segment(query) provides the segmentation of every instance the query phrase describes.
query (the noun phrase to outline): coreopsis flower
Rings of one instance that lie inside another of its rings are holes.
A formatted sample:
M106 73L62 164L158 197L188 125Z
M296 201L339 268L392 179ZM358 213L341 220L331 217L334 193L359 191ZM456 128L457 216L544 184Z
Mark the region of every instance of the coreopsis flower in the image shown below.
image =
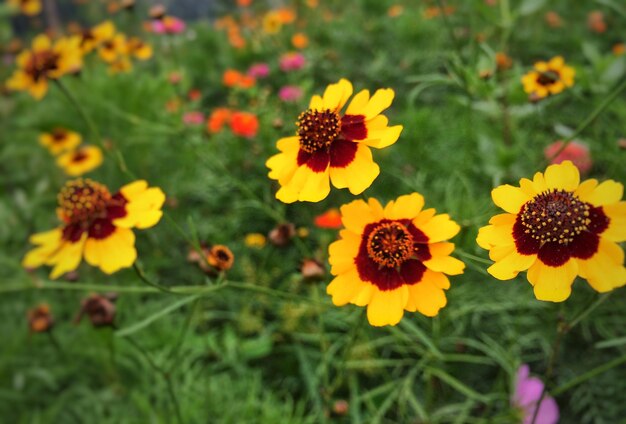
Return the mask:
M149 59L153 56L153 51L151 46L142 40L136 37L132 37L127 40L126 45L126 50L128 54L136 58L136 59L144 61Z
M523 76L522 81L524 91L534 98L539 99L562 92L566 88L571 87L574 83L575 69L565 65L564 59L560 56L556 56L547 62L541 61L534 64L534 69Z
M387 126L388 119L380 113L390 106L394 96L393 89L378 89L371 98L368 90L363 90L354 97L343 115L341 111L353 92L352 83L342 78L338 83L328 85L323 96L313 95L308 110L300 114L297 124L298 128L296 135L278 140L277 147L280 153L269 158L266 163L270 170L269 177L278 181L281 187L276 194L277 198L286 203L301 201L317 202L325 198L330 192L330 181L336 188L348 188L352 194L360 194L370 186L379 173L379 168L372 158L370 147L380 149L396 143L402 129L400 125L391 127Z
M255 248L261 248L265 246L266 244L266 238L263 234L259 233L250 233L245 236L244 240L244 244L248 247Z
M577 275L587 280L590 286L598 292L606 292L626 284L626 269L623 264L624 253L618 243L626 241L626 202L622 201L623 185L612 180L600 183L592 178L581 183L578 169L569 160L560 164L548 166L545 173L537 172L532 180L524 178L520 180L520 187L504 185L492 190L492 198L495 204L507 212L493 217L488 225L479 230L477 243L489 251L490 258L496 262L486 270L498 280L514 279L520 272L528 270L527 279L534 288L534 294L538 300L561 302L569 297L572 285Z
M40 144L48 149L51 154L56 155L62 152L75 149L81 142L82 138L80 134L60 127L54 129L49 133L41 133L39 136L39 140Z
M109 74L129 73L133 69L133 65L129 57L125 55L121 55L117 57L110 63L107 69Z
M544 156L552 164L558 164L563 162L566 160L570 160L579 170L582 175L586 174L591 170L592 164L591 155L589 149L585 144L575 141L569 142L562 150L563 142L559 140L547 146L544 150ZM554 155L560 151L559 155Z
M268 233L268 238L271 243L276 246L282 247L287 245L293 237L294 238L297 234L296 228L293 223L287 222L285 223L280 223Z
M229 270L233 266L234 262L234 256L231 250L227 246L223 245L213 245L209 250L206 259L210 266L214 268L216 271L220 272Z
M239 111L232 113L229 124L233 133L240 136L249 138L254 137L257 133L259 126L258 119L255 114L247 112Z
M118 33L108 38L103 40L100 44L97 51L100 58L107 63L111 64L115 62L120 57L125 57L128 52L128 46L126 41L126 37L123 33Z
M17 8L24 14L30 16L34 16L40 13L42 9L42 5L41 0L8 0L7 4L11 7Z
M114 37L116 31L115 26L112 22L107 20L90 29L82 31L80 47L83 54L89 53L99 46L101 43Z
M31 333L40 333L47 332L51 330L54 324L54 320L51 313L49 305L44 303L41 303L36 307L27 311L27 317L29 325L29 329Z
M49 81L55 80L68 73L80 71L82 64L82 56L79 46L80 41L79 37L61 38L53 44L47 36L42 34L34 38L31 49L20 53L16 59L18 68L6 83L7 88L20 91L28 91L32 97L39 100L47 93Z
M100 148L93 146L83 146L75 150L60 155L57 159L57 165L62 168L67 175L74 177L80 176L93 170L100 166L103 161L103 154Z
M262 22L262 27L263 31L267 34L274 34L278 33L281 29L283 24L282 20L279 14L275 11L268 11L264 16Z
M116 307L114 302L117 298L116 294L112 293L107 295L93 294L81 302L81 308L74 321L77 325L85 314L88 317L94 327L100 327L113 326L116 313Z
M35 268L45 264L53 267L50 275L50 279L55 279L67 272L75 270L84 258L88 264L98 267L105 273L110 274L132 265L138 255L134 246L135 238L132 228L144 229L156 225L162 216L161 206L166 198L160 188L148 188L147 181L139 180L124 186L115 194L111 194L106 186L89 179L78 179L67 182L58 197L59 205L56 213L63 224L58 228L31 236L30 241L37 246L26 254L21 264L27 268Z
M524 364L517 371L514 392L511 398L511 405L519 411L521 416L520 422L523 424L556 424L559 419L559 409L557 404L553 397L546 395L542 396L544 389L544 384L538 377L530 377L528 365ZM541 403L538 404L541 399Z
M424 199L419 193L413 193L389 202L384 208L376 199L370 198L368 202L357 200L341 207L342 220L345 227L340 233L340 239L329 245L329 261L331 265L331 273L335 277L326 289L336 307L350 303L360 306L366 306L369 323L374 326L396 325L402 318L405 310L411 312L418 311L427 316L435 316L447 302L444 290L449 288L450 284L447 275L462 274L465 264L449 255L454 251L454 244L446 241L457 234L461 228L446 214L437 215L434 209L423 210Z

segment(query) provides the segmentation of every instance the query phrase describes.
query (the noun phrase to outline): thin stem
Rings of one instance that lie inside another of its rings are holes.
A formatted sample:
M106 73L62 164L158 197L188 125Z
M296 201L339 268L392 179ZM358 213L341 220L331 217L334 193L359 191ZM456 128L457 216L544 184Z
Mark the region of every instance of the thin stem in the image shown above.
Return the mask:
M129 177L134 179L134 175L129 171L121 152L117 149L113 151L107 148L104 143L100 133L96 125L90 115L85 110L75 96L60 79L55 79L54 81L56 85L79 113L89 129L94 140L101 148L105 152L113 155L121 171L129 176Z
M568 327L568 331L570 330L578 324L588 315L599 306L608 299L611 294L611 292L601 295L569 323Z
M597 367L581 375L558 387L552 391L553 396L557 396L586 381L619 365L626 362L626 355L623 355L607 363Z
M179 353L186 337L189 332L189 329L200 304L200 297L194 301L189 310L188 314L177 341L170 353L170 358L173 362L171 367L170 372L174 369L179 362L175 360Z
M580 124L574 132L563 141L560 147L548 160L548 162L552 162L558 155L562 153L572 140L578 136L601 114L626 88L626 79L590 114L581 124Z
M171 290L170 288L166 287L154 282L147 278L147 277L136 261L133 264L133 268L138 276L142 281L150 286L155 288L162 292L173 294L181 294Z

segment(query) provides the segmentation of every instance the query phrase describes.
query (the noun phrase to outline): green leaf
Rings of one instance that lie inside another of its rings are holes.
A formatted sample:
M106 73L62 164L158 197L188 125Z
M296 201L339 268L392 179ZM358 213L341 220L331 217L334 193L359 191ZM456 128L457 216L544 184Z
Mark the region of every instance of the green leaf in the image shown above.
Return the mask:
M139 331L176 310L187 304L192 302L198 298L198 295L188 297L184 298L173 303L163 309L133 325L127 327L119 330L115 332L115 335L119 337L125 337L135 333L135 332Z
M487 402L489 397L477 392L464 384L441 369L437 368L428 367L425 372L430 375L435 376L455 390L469 398L475 400L483 402Z

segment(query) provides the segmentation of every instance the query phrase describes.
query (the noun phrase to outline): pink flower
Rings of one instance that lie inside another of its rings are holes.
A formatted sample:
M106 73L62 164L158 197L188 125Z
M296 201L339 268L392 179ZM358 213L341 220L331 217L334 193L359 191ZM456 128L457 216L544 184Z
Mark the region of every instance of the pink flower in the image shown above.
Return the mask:
M297 86L283 86L279 91L279 97L282 101L287 102L295 102L299 100L302 96L303 92L301 88Z
M550 161L551 164L558 164L566 160L570 160L579 170L581 174L585 174L592 168L592 161L588 147L585 145L576 141L570 142L555 158L554 156L556 152L560 150L563 144L562 140L558 140L545 148L544 151L545 158Z
M186 26L185 22L178 18L170 16L166 16L161 19L153 20L152 23L152 32L159 34L179 34L185 30Z
M196 111L191 111L185 113L182 118L183 122L187 125L200 125L204 123L204 116L202 112Z
M282 55L280 59L280 63L279 65L281 70L285 72L293 71L298 70L305 66L306 62L305 56L300 53L296 52L287 53Z
M544 390L544 384L538 377L529 377L529 365L523 364L518 370L515 385L515 390L511 400L511 405L522 412L522 424L531 424L539 401ZM538 408L535 424L556 424L559 419L559 409L555 399L548 395L544 395Z
M256 63L252 65L251 65L247 72L247 75L254 78L258 79L267 77L269 74L269 65L265 63Z

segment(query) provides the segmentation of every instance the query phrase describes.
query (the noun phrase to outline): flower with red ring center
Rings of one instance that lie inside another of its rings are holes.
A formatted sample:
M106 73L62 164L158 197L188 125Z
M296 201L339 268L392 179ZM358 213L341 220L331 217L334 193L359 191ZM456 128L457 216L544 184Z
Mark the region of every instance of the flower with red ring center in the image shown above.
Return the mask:
M149 188L146 182L142 180L136 181L121 188L119 192L112 195L106 186L88 179L79 179L68 182L58 196L59 206L56 212L63 225L58 228L31 236L30 241L37 246L25 256L22 263L26 268L35 268L45 264L54 266L49 277L53 279L77 268L83 257L89 264L99 267L103 272L110 274L133 264L137 255L134 245L135 238L132 228L146 228L156 225L162 216L161 207L166 197L158 187Z
M390 106L394 96L393 89L379 89L371 98L368 90L364 90L355 95L344 113L340 112L351 97L353 89L349 81L342 79L338 83L329 85L322 96L316 95L312 98L308 109L301 113L296 124L298 128L295 136L280 139L277 143L279 153L268 159L266 164L270 170L269 177L278 181L280 188L276 194L277 198L286 203L301 201L317 202L325 198L330 192L330 183L339 188L348 188L352 194L360 194L370 186L379 173L379 167L373 160L370 148L384 148L396 142L402 130L402 126L387 127L388 119L380 113Z
M437 215L433 209L422 210L424 199L419 193L413 193L389 202L384 208L376 199L370 199L368 204L359 199L340 208L345 229L340 232L340 239L329 246L331 272L335 277L326 289L336 306L341 306L350 303L368 307L367 312L369 323L374 326L395 325L400 321L405 310L412 312L418 311L427 316L435 316L446 303L444 289L449 288L448 276L463 273L464 263L450 256L455 245L445 241L458 233L460 227L445 214Z
M591 179L581 183L579 171L569 160L561 164L550 165L544 174L536 173L533 180L521 179L519 188L508 185L500 186L491 192L495 203L507 212L493 217L489 225L480 229L477 239L478 245L490 251L490 258L496 262L487 270L490 274L501 280L513 279L519 272L528 270L527 278L534 287L536 299L557 302L567 299L571 292L571 287L577 275L584 277L595 291L606 292L626 284L626 269L623 264L624 253L617 243L626 241L626 202L622 201L623 185L611 180L599 184L597 180Z

